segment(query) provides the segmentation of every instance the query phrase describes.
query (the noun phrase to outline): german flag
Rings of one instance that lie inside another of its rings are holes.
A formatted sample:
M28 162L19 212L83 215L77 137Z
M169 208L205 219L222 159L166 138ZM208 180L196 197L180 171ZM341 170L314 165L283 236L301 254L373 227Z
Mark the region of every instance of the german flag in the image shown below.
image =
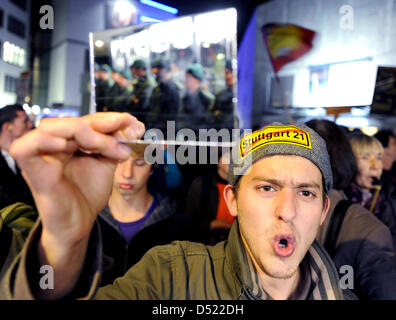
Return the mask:
M296 25L290 24L271 23L263 25L261 29L263 34L264 40L267 47L272 64L276 73L287 63L295 60L307 53L312 47L312 43L316 33L313 31Z

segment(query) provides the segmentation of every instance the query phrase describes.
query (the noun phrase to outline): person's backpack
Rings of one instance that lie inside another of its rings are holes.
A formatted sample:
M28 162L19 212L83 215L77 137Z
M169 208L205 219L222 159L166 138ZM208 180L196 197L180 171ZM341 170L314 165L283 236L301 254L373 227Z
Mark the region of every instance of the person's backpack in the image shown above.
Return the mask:
M345 216L348 209L353 202L349 200L340 200L334 210L329 223L325 239L323 245L326 250L331 258L334 258L335 254L336 245L340 230Z

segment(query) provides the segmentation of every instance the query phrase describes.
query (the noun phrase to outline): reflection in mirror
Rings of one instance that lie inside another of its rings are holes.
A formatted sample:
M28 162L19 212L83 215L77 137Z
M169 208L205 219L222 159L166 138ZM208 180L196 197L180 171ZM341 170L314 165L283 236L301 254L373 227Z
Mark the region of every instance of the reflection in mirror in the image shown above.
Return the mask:
M145 123L147 129L156 127L166 133L167 121L174 120L176 129L189 128L197 132L198 129L222 128L231 129L236 127L238 122L235 105L236 99L236 9L227 9L218 11L179 18L164 22L148 25L109 30L91 34L91 54L94 63L92 65L94 78L90 82L95 84L92 94L91 112L112 111L129 112Z

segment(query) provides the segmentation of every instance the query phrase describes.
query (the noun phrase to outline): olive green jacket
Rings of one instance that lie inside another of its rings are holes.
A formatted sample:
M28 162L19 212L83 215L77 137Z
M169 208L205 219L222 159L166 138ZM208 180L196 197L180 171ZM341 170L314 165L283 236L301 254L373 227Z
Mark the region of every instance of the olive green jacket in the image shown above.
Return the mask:
M214 246L206 246L202 244L184 241L176 241L169 245L155 247L148 251L143 258L122 277L115 280L113 284L96 290L100 279L100 268L102 257L100 235L99 230L95 227L91 236L83 272L77 285L67 298L100 299L134 299L195 300L218 299L243 300L247 299L258 300L271 298L261 287L250 258L247 256L239 234L237 219L230 231L229 239ZM302 272L302 284L298 294L293 294L293 299L343 299L344 295L339 286L338 274L328 255L316 240L311 247L300 265ZM9 276L9 297L16 299L33 299L34 295L29 284L33 281L38 281L37 258L35 254L40 233L41 226L37 225L30 235L19 260L14 264L15 280Z
M6 299L6 294L4 289L6 274L12 263L22 249L25 239L33 226L35 221L37 218L37 212L30 206L20 202L8 206L0 210L0 299Z

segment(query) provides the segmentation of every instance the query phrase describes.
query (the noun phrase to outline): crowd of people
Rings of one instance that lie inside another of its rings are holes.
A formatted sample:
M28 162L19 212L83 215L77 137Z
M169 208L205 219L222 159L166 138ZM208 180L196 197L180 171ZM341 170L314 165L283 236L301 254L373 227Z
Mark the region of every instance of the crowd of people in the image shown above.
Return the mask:
M176 121L178 128L192 128L196 130L210 127L231 129L234 125L233 101L234 93L234 75L232 69L232 64L230 60L226 60L224 67L225 86L217 92L211 92L205 80L205 74L203 66L198 63L189 64L185 71L183 83L173 76L172 64L170 60L163 58L154 59L151 63L144 59L136 58L128 70L120 70L105 64L95 66L96 98L96 111L105 111L128 112L135 116L149 128L166 129L166 120L172 120Z
M315 119L304 124L286 125L275 123L241 137L241 143L231 151L219 149L217 166L207 166L193 176L185 176L177 164L150 164L144 156L147 145L126 145L118 142L119 137L128 140L141 138L145 131L144 118L134 117L128 112L101 112L77 118L46 119L35 129L21 106L13 105L0 109L0 201L0 299L33 299L84 298L111 299L396 299L396 134L390 130L381 130L374 136L368 136L357 130L351 132L331 121ZM159 85L146 89L151 80L141 72L144 61L138 59L131 67L135 78L133 88L124 98L139 109L148 108L161 89ZM54 271L54 289L42 288L39 269L43 265L50 265ZM344 266L352 268L353 273L346 286L340 286ZM166 67L153 63L158 72L165 70L158 78L166 79ZM186 83L200 77L194 67ZM143 99L143 91L152 95ZM188 111L188 102L180 102Z

